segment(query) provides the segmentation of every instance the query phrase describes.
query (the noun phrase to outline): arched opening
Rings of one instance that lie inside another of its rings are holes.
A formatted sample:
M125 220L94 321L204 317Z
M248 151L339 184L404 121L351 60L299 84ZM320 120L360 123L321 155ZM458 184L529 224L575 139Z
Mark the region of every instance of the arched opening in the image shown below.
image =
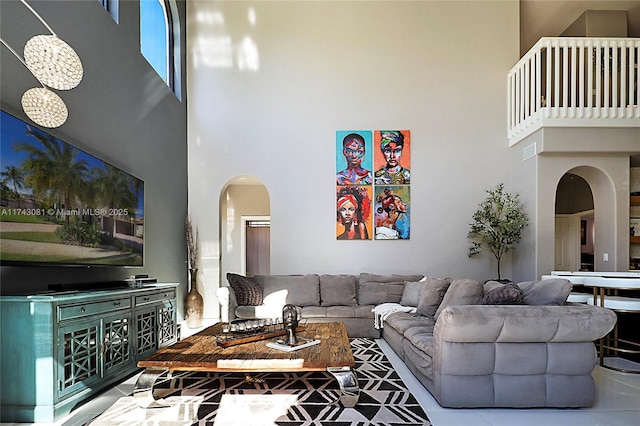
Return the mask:
M555 220L555 270L611 271L616 270L617 259L616 240L616 196L613 182L602 170L588 166L580 166L567 171L558 182L556 189Z
M268 191L264 184L257 178L245 175L235 177L229 180L221 192L219 204L220 210L220 282L225 282L227 272L251 275L258 273L270 273L270 199Z
M595 243L594 220L594 209L593 194L588 182L578 175L569 172L563 175L556 188L555 213L555 270L568 271L594 271L594 247Z

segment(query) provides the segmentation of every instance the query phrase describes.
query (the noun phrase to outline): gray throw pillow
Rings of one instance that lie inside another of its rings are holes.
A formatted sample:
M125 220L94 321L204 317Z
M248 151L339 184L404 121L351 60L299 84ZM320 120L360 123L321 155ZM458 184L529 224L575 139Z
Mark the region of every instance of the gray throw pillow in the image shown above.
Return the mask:
M420 315L433 317L442 301L451 283L451 278L433 278L429 277L423 284L420 294L419 301L417 306L416 313Z
M444 309L448 306L461 305L477 305L481 300L484 292L483 285L478 281L470 279L457 279L452 281L444 296L442 301L435 314L434 318L437 319L442 311Z
M417 307L418 305L421 290L424 284L424 281L418 281L414 282L410 281L405 281L403 291L399 304L405 306Z
M484 296L482 300L482 304L487 305L516 305L523 304L523 294L521 289L516 285L512 283L508 284L504 284L493 281L490 281L484 284Z
M562 278L544 279L546 280L531 281L518 283L518 286L523 292L524 303L528 305L550 305L561 306L565 304L572 288L572 284L569 280Z
M227 280L234 292L239 306L257 306L263 304L263 292L261 286L252 278L232 273L227 273Z
M268 275L264 277L263 285L265 304L270 304L274 303L281 304L292 304L296 306L320 306L320 295L319 276L315 274L296 275L294 274L286 275Z
M381 275L366 273L361 273L358 277L358 300L360 305L378 305L384 303L399 303L402 296L405 281L418 281L424 277L421 275Z
M356 275L330 275L326 274L319 277L320 293L320 306L354 306L357 304L356 297Z

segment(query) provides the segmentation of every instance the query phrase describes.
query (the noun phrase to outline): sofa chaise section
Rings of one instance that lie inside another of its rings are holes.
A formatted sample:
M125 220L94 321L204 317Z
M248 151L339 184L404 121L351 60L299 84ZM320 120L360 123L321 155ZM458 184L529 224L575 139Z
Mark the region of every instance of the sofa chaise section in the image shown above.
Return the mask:
M592 405L595 397L595 384L591 374L596 364L596 349L593 342L607 334L615 325L616 315L608 309L582 305L548 306L508 305L460 305L447 306L436 320L405 313L396 313L387 318L383 330L384 338L419 380L443 407L583 407Z

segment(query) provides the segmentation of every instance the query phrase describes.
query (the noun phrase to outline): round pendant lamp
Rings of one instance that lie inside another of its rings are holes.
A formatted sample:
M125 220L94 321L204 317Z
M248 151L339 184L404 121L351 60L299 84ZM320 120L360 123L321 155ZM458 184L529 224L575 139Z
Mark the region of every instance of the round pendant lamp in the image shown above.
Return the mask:
M74 88L81 82L83 75L83 69L81 61L74 49L65 42L55 35L36 35L27 41L24 48L24 60L27 67L40 82L49 87L59 90L69 90Z
M55 128L60 126L66 122L68 115L68 109L62 98L52 91L45 88L31 88L24 93L21 99L21 104L26 115L37 124L49 128Z

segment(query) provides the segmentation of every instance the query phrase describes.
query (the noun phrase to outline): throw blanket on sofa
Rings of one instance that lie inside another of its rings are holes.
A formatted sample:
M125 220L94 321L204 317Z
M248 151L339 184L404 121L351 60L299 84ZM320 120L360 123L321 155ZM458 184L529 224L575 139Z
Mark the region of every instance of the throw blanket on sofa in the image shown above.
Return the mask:
M383 323L386 318L393 313L397 312L401 312L416 313L416 307L404 306L397 303L384 303L374 307L372 310L374 313L374 324L376 329L380 329L383 328Z

